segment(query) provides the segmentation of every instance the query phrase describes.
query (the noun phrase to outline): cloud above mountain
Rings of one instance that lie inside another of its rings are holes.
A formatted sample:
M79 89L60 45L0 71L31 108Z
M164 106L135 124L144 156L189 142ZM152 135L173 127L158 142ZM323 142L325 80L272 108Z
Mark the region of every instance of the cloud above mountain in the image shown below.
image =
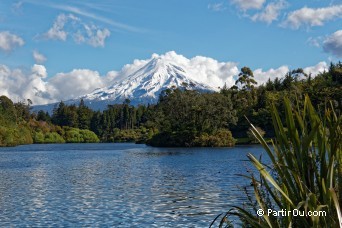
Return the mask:
M86 69L75 69L70 72L66 73L59 73L50 79L48 80L48 84L52 86L56 89L56 93L53 94L53 97L57 100L64 100L78 97L85 94L92 92L96 88L104 87L105 85L104 80L105 82L105 77L100 76L99 72Z
M178 55L176 52L172 51L162 55L153 54L153 57L160 57L166 61L173 62L178 66L184 69L188 74L190 78L196 81L209 85L214 88L221 87L226 83L230 85L235 82L234 76L238 74L239 70L237 66L238 64L234 62L220 62L214 59L208 57L200 56L196 56L190 59L187 58L182 55Z
M323 62L320 62L314 66L307 67L303 69L305 73L309 75L310 73L313 76L315 76L320 73L324 73L323 72L328 70L328 64L326 62L322 61Z
M0 90L2 94L11 98L16 102L21 101L27 99L31 99L34 104L42 104L56 101L51 95L55 89L45 81L43 80L47 75L46 69L44 66L34 64L30 71L25 71L21 69L11 69L4 65L0 65Z
M274 69L272 68L266 71L264 71L261 69L260 68L253 71L255 79L259 85L262 84L266 83L269 79L282 78L288 71L289 73L289 67L287 66L281 66L281 67Z
M123 80L144 66L153 58L160 58L164 61L172 62L175 65L185 70L190 79L203 83L215 88L222 87L225 83L229 87L235 84L236 78L239 72L238 64L234 62L220 62L212 58L201 56L196 56L192 58L187 58L172 51L162 55L154 54L150 59L142 60L134 60L132 64L127 64L119 71L109 71L106 75L101 75L98 71L94 71L89 69L75 69L69 72L57 74L49 77L48 72L44 65L38 64L34 64L30 70L25 70L16 68L12 69L4 65L0 65L0 91L5 95L16 101L27 99L31 99L35 105L56 102L75 98L90 93L96 89L111 85L116 81ZM254 74L258 84L265 83L269 78L273 79L276 77L281 78L289 71L289 67L285 66L280 66L279 68L266 70L258 69L254 69ZM305 72L315 75L327 68L326 62L321 62L316 65L304 68Z

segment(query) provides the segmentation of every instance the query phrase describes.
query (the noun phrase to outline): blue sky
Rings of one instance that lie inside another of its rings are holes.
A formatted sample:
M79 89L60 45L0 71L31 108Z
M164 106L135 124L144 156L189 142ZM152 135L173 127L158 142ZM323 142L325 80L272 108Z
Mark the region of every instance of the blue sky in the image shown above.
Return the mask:
M285 66L289 69L313 66L321 62L339 61L342 57L342 0L329 1L317 0L306 1L274 0L170 0L101 0L47 1L29 0L16 1L6 0L0 2L0 64L7 67L12 71L19 69L23 72L32 70L34 63L45 67L44 75L45 81L60 73L70 72L76 69L89 69L105 76L110 71L118 71L126 64L131 63L136 59L149 59L153 53L162 54L173 51L190 59L196 56L206 56L221 62L235 62L238 67L247 66L265 71Z

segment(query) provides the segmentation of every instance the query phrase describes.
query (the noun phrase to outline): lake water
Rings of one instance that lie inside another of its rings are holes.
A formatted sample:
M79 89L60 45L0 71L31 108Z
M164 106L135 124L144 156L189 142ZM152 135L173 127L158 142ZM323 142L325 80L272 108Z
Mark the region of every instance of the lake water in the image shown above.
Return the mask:
M232 148L154 148L143 145L127 144L51 144L48 145L28 145L11 148L0 148L0 227L7 227L13 226L48 227L54 226L73 227L208 227L217 214L230 210L230 205L241 205L246 199L237 186L249 186L249 181L235 174L245 174L250 165L246 156L249 151L257 156L265 152L258 146L240 146Z

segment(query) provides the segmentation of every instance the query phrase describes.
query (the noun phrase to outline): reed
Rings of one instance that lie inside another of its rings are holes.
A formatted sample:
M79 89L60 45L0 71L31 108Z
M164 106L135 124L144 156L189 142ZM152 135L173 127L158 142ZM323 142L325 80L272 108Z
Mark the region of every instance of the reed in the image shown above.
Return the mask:
M260 142L270 159L270 164L265 164L250 153L248 158L257 171L247 176L252 182L255 201L257 206L249 209L242 206L233 206L230 211L216 219L221 219L219 227L232 227L232 217L238 217L244 227L342 227L341 205L342 195L342 152L341 116L335 112L332 103L327 104L323 114L319 114L314 108L307 95L302 106L291 104L290 99L284 98L285 116L285 121L281 121L278 110L272 105L272 118L276 136L269 146L256 128L251 124L252 134ZM282 210L290 211L297 210L306 214L313 211L324 212L321 216L296 216L291 213L281 216L267 213L268 210ZM257 216L257 209L261 209L265 212L263 216Z

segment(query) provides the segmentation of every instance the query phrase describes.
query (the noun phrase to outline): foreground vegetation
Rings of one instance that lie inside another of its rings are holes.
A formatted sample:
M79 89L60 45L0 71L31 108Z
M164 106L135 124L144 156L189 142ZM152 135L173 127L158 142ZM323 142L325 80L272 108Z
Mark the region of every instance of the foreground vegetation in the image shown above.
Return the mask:
M342 101L342 63L332 64L327 72L323 72L313 78L299 69L288 72L282 80L277 78L262 85L257 86L252 71L247 67L242 68L235 86L228 88L224 85L218 93L201 93L180 88L171 88L164 91L160 96L157 104L132 106L128 100L120 104L109 105L106 110L100 111L91 110L82 101L77 105L67 105L60 101L51 114L41 111L34 113L30 112L31 101L14 103L6 97L2 96L0 100L0 146L7 146L32 143L73 142L134 142L145 143L154 146L232 146L236 143L255 143L252 132L245 116L250 119L267 138L273 138L275 134L272 124L271 108L273 103L280 110L284 110L283 97L288 97L291 102L298 100L298 105L303 106L303 98L306 93L310 96L313 106L317 108L319 113L323 111L327 100L331 100L336 112L340 113ZM281 111L279 115L280 120L285 120L285 112Z
M275 139L272 143L272 148L267 144L257 129L251 124L253 135L262 145L270 158L271 164L264 164L251 154L247 155L250 161L257 171L248 176L253 186L254 197L247 206L235 206L221 218L220 227L231 227L233 218L239 218L240 224L246 227L342 227L342 221L341 211L342 199L342 116L335 112L333 103L327 103L323 113L316 112L308 96L306 96L302 107L297 101L295 105L291 104L290 100L285 97L284 104L285 119L281 121L280 112L273 104L271 113L275 134ZM281 215L267 212L280 210L293 212ZM306 214L314 211L323 213L319 216L310 216ZM295 216L294 210L301 211L302 216ZM261 209L265 212L262 216L258 216L257 211ZM249 200L253 198L248 195Z

